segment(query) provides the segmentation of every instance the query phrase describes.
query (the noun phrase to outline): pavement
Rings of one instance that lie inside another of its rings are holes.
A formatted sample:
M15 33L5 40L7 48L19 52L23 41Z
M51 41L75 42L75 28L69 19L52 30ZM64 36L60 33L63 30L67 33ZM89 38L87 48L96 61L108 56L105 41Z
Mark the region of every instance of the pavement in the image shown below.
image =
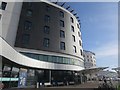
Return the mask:
M79 89L83 90L81 89L85 90L83 89L88 90L94 90L96 88L97 89L101 82L102 83L104 82L102 81L88 81L88 82L76 85L60 86L52 87L47 87L33 88L23 88L19 89L21 88L17 88L5 89L6 90L43 90L48 89L55 90L53 89L57 90L55 89L59 90L57 89L61 90L65 89L65 90L69 89L67 90L73 89L73 90L81 88ZM115 88L118 84L118 82L117 81L112 81L112 83L114 86ZM108 82L109 84L109 81Z

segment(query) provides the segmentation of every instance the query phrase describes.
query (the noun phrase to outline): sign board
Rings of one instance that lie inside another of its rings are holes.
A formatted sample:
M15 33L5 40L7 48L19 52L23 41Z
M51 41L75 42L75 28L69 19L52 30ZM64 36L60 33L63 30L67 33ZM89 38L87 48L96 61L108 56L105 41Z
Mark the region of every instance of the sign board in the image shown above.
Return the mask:
M26 85L27 73L27 69L25 69L21 68L19 74L18 87L25 87Z

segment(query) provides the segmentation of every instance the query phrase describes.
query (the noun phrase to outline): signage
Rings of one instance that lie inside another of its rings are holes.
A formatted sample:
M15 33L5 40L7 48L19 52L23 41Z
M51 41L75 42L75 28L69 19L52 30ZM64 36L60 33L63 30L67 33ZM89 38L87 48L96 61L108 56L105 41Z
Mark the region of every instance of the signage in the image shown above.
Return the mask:
M27 69L25 69L21 68L19 74L18 87L25 87L26 85L27 73Z

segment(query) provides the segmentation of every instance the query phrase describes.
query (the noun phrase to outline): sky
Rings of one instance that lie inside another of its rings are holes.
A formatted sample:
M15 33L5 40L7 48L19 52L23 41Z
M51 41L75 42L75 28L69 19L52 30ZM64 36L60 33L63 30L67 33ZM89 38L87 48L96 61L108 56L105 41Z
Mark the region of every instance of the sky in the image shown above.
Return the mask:
M91 51L95 53L96 55L97 66L100 67L109 67L109 71L112 68L118 67L118 3L116 2L67 2L71 7L71 8L75 10L80 18L81 24L82 39L83 43L83 49Z

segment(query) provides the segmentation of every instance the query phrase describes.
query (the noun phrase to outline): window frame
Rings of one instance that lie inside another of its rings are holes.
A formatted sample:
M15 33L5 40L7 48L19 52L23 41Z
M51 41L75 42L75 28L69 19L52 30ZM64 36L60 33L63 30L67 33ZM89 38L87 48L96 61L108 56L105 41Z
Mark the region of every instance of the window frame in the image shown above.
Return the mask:
M50 41L50 39L48 38L44 38L43 43L44 48L45 47L49 47Z
M61 27L65 27L64 21L62 20L60 20L60 25Z
M65 42L62 42L61 40L60 44L60 48L61 50L65 50L66 49L65 46Z
M61 30L60 30L60 36L61 38L65 38L65 31Z
M44 32L45 34L49 34L50 32L50 27L48 26L44 26Z

